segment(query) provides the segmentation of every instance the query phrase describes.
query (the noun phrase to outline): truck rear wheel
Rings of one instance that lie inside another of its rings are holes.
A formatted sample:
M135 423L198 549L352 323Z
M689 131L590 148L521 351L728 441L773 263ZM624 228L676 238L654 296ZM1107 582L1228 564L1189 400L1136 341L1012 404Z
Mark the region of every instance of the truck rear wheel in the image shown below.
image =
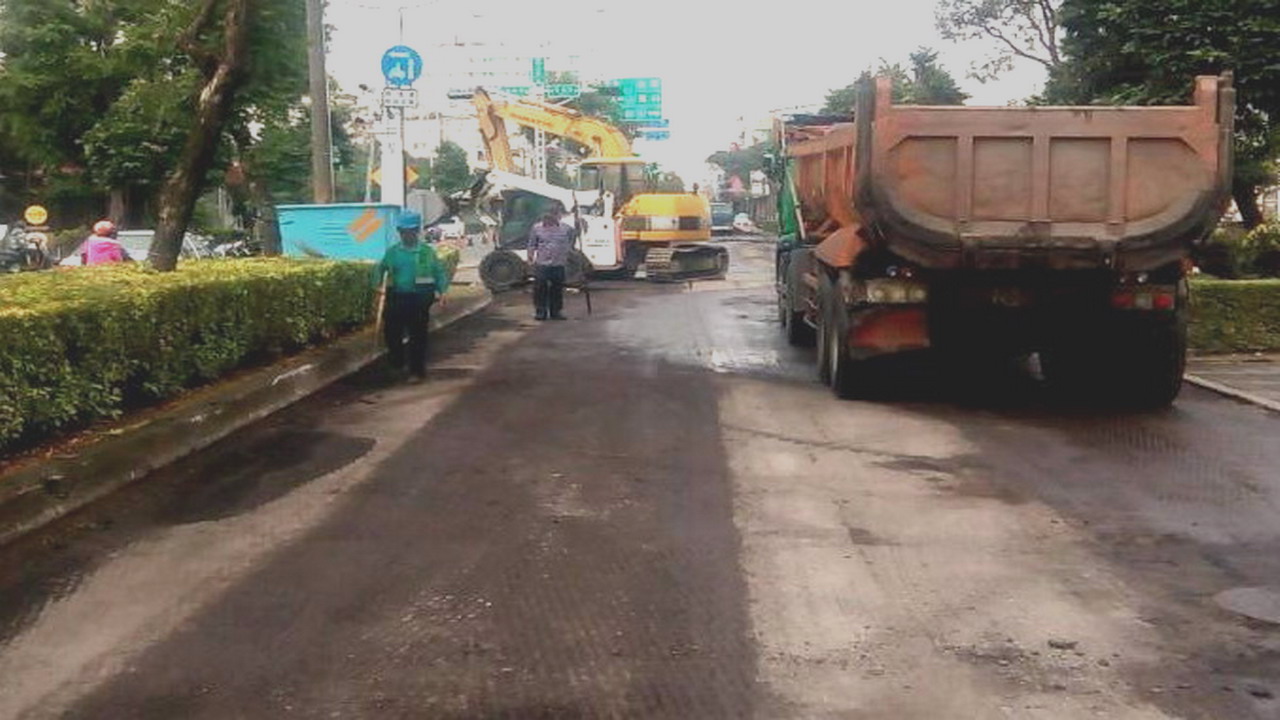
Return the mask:
M832 302L830 306L832 313L829 325L831 329L827 339L831 344L826 356L829 364L828 382L834 394L841 399L853 399L861 394L861 373L860 363L852 357L848 341L849 333L849 314L841 303Z
M1040 353L1042 371L1051 388L1062 397L1114 404L1140 409L1151 409L1169 406L1180 392L1186 361L1186 322L1183 313L1163 321L1145 321L1140 323L1118 322L1103 330L1088 335L1081 333L1070 339Z
M824 384L830 384L830 372L831 366L829 357L832 345L832 312L829 306L832 301L834 293L833 283L826 273L821 273L819 278L818 299L819 310L818 317L816 362L818 380Z
M1124 350L1125 359L1115 376L1117 396L1127 405L1145 409L1161 408L1170 405L1180 392L1186 365L1187 332L1185 319L1181 317L1168 322L1149 325L1127 334L1120 345Z

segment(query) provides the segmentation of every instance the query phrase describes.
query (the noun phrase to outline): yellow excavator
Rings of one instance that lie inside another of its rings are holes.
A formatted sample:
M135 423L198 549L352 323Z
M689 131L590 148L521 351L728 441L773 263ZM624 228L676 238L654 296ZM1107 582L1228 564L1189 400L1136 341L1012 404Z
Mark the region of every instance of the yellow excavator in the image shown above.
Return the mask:
M590 152L579 164L576 185L568 197L563 189L546 188L543 196L563 201L570 196L574 203L565 205L583 221L582 248L595 275L631 277L643 265L649 281L678 281L723 277L729 265L726 248L712 244L709 202L696 194L654 192L643 158L636 157L625 134L607 122L558 105L529 99L497 99L479 87L472 96L493 176L507 180L507 185L536 193L536 181L518 181L506 126L509 121L579 143Z

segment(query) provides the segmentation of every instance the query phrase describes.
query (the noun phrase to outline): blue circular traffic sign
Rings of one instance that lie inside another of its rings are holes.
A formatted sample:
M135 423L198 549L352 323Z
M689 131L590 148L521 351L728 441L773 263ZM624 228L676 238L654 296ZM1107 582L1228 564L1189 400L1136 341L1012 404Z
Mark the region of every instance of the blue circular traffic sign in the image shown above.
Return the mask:
M386 51L382 57L381 66L384 77L389 85L395 87L406 87L411 85L421 77L423 70L423 61L418 52L406 46L395 46Z

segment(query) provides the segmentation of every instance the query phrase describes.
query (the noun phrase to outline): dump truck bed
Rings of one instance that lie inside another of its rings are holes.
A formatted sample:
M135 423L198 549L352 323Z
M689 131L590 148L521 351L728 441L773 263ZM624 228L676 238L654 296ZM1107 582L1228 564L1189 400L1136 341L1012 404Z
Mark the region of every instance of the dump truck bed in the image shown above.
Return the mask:
M866 243L885 243L891 251L927 269L1105 268L1132 271L1152 269L1185 256L1191 245L1209 234L1229 198L1234 93L1228 76L1196 79L1193 106L984 108L892 105L888 78L880 78L860 94L854 123L835 125L793 139L787 151L796 160L796 193L813 227L858 226Z

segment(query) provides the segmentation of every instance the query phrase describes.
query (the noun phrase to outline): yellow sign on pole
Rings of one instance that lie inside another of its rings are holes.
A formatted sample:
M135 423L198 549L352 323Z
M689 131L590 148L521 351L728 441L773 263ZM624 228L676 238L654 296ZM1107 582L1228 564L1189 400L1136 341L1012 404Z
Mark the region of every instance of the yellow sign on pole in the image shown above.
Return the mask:
M411 166L406 166L405 173L405 177L406 185L412 186L421 176ZM370 174L370 178L374 184L381 185L381 168L375 168Z
M25 221L30 225L41 226L45 224L49 218L49 213L45 207L38 205L31 205L25 209L23 216Z

